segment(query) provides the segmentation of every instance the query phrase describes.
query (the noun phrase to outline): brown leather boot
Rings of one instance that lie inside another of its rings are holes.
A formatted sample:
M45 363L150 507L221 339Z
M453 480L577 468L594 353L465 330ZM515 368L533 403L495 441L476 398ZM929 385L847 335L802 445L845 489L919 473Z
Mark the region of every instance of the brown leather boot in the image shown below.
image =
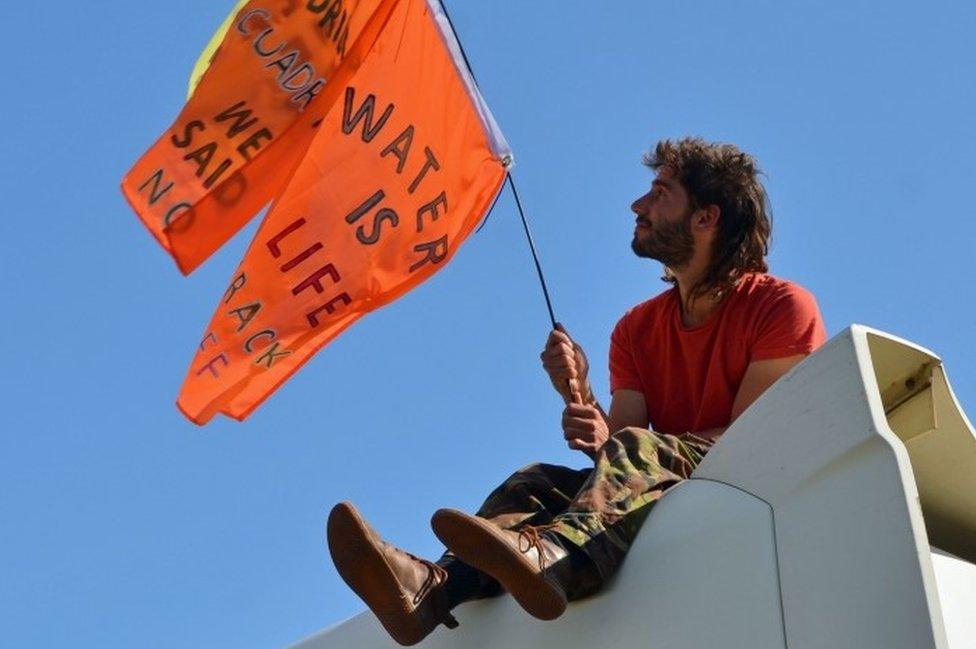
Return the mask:
M542 528L526 527L518 531L505 530L487 520L452 509L439 509L433 516L431 522L435 534L461 560L497 579L501 584L530 615L545 620L554 619L563 613L567 605L567 596L562 584L565 578L564 571L568 569L568 554L557 540Z
M442 623L452 629L459 625L448 609L443 586L447 578L445 570L434 563L420 559L383 541L363 519L350 503L340 503L333 508L328 519L327 534L330 552L339 574L349 586L368 606L395 641L402 645L412 645L418 643Z

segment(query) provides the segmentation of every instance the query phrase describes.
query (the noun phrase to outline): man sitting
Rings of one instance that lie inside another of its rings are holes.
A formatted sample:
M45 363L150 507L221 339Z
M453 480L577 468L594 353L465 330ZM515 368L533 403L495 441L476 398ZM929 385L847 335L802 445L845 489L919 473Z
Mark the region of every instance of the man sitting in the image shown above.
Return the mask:
M328 542L335 565L346 583L362 598L397 642L407 645L417 643L441 623L453 628L458 624L450 612L459 603L508 591L529 614L551 620L564 612L567 602L594 593L618 568L652 506L668 488L689 476L725 429L774 382L827 339L815 298L802 287L767 274L766 258L771 230L768 202L754 159L733 146L691 138L660 142L644 163L657 173L648 192L631 204L637 220L631 248L637 255L662 262L671 289L628 310L612 331L609 361L612 398L608 414L597 401L589 384L587 356L560 325L552 332L540 357L553 385L567 403L561 422L568 446L591 456L595 466L581 470L539 463L517 471L490 494L475 516L448 509L437 510L430 523L448 550L436 563L421 559L382 541L349 503L339 503L328 517Z

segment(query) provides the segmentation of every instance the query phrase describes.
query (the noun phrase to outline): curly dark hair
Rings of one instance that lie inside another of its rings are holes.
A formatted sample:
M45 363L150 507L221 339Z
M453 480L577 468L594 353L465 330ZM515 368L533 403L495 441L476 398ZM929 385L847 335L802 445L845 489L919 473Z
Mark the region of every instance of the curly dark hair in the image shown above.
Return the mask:
M661 140L652 153L644 154L643 163L654 171L667 166L689 194L692 209L715 204L720 210L717 235L714 241L713 258L703 278L690 292L690 301L711 293L723 295L737 284L743 275L752 272L767 272L768 268L765 258L769 251L772 226L772 217L767 194L759 179L762 174L753 157L730 144L707 142L695 136L676 140ZM663 280L676 285L676 279L667 268Z

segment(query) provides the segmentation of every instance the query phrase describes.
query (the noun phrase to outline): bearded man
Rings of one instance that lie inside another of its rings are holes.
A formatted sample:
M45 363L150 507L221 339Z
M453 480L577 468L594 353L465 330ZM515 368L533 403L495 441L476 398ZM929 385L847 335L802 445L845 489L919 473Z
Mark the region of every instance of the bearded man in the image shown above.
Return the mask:
M551 333L540 357L553 385L567 404L562 417L563 435L570 448L586 453L595 465L582 470L539 463L517 471L490 494L475 516L445 508L432 515L432 529L449 550L436 562L425 561L384 542L348 502L335 506L328 520L328 541L333 560L342 578L367 604L394 639L405 645L417 643L439 624L458 625L449 611L462 602L508 591L526 611L537 618L552 619L564 613L567 602L596 592L618 568L651 508L665 490L689 476L727 427L775 381L826 341L825 329L813 295L795 284L769 275L766 260L771 229L767 196L753 158L732 145L687 138L661 141L644 161L656 174L649 191L630 206L637 220L631 249L639 256L657 260L665 266L663 279L673 287L626 312L612 332L609 358L611 398L609 413L599 404L589 383L587 356L560 325Z

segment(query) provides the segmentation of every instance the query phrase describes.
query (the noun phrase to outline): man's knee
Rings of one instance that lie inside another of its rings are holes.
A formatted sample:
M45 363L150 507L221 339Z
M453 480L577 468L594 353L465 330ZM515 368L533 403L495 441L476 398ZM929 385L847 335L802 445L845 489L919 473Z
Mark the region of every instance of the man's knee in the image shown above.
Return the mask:
M513 473L512 476L525 475L540 475L545 473L545 467L550 466L543 463L533 463L520 468Z
M527 499L534 502L538 499L554 507L562 507L558 503L566 504L581 487L590 473L590 469L575 469L555 464L535 463L521 468L508 477L491 495L496 498L503 496L509 499Z
M503 485L507 484L520 483L527 481L537 480L544 475L544 464L540 463L534 463L522 467L516 470L503 481Z
M548 471L549 467L554 466L541 463L534 463L525 466L515 471L504 480L492 494L492 496L497 496L503 494L510 494L514 492L523 492L527 486L534 487L543 487L549 484Z
M527 483L549 485L558 485L569 481L574 482L578 480L579 470L559 465L543 463L532 463L517 470L507 479L505 483Z
M583 483L588 472L552 464L534 463L517 470L506 479L487 497L478 514L486 518L514 514L524 517L542 511L548 511L553 515L563 511Z

